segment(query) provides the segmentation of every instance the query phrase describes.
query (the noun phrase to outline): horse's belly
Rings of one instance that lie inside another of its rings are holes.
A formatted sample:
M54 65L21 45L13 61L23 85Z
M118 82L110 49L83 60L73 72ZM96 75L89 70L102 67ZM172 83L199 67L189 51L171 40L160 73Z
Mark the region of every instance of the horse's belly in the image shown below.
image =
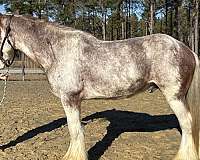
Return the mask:
M95 98L112 98L126 96L131 95L135 93L143 87L148 78L148 72L149 72L146 68L145 63L138 64L133 60L130 62L124 63L120 62L121 58L119 61L113 62L110 61L104 64L100 65L93 65L93 67L90 67L88 72L85 73L83 77L84 81L84 94L86 99Z
M102 98L113 98L124 97L135 94L136 93L140 90L145 86L145 84L144 80L138 80L136 81L131 83L125 82L121 82L120 84L115 81L112 81L112 83L96 84L97 85L91 84L87 84L84 88L84 99Z

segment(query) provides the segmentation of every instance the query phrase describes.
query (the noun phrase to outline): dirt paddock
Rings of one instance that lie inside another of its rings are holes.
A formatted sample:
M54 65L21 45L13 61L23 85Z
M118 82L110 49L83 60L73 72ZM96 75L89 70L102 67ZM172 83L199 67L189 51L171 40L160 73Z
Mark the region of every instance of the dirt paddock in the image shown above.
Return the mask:
M166 103L164 98L158 90L154 94L143 93L127 99L119 100L91 100L82 102L82 116L85 127L86 146L90 160L171 160L176 153L179 145L181 136L178 130L178 123L176 118ZM54 96L50 91L47 81L9 81L7 91L5 102L0 108L0 160L59 160L63 157L67 150L69 142L69 135L64 112L59 99ZM3 82L0 82L0 97L2 96L3 90Z

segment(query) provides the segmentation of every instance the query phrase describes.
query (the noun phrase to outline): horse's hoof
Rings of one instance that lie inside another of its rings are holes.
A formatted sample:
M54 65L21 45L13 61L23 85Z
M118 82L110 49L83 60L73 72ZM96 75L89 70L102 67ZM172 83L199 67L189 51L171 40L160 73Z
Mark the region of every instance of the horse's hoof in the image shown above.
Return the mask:
M69 154L67 153L63 158L62 160L88 160L86 155L82 155L78 154L80 155L76 154L75 155Z
M176 155L173 160L199 160L198 156L195 154L192 155L192 154L187 155L187 156L179 153L179 154Z

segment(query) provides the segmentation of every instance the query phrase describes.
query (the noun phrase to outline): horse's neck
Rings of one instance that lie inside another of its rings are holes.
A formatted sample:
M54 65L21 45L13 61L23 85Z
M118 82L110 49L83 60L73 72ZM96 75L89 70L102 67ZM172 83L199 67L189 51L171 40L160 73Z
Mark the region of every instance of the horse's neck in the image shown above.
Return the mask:
M43 32L41 32L41 28L28 28L31 26L19 26L15 25L18 27L15 27L14 32L12 35L14 40L15 46L18 49L23 52L29 57L33 60L38 63L46 70L48 70L48 68L50 68L54 60L55 56L53 52L53 47L51 43L51 38L48 39L48 34L44 33L45 30L43 28Z
M39 64L46 70L48 70L48 67L49 69L51 65L53 60L49 57L48 53L44 52L41 51L41 52L36 51L35 48L30 45L27 45L27 43L25 43L25 39L24 41L15 42L16 48L22 52L34 61Z

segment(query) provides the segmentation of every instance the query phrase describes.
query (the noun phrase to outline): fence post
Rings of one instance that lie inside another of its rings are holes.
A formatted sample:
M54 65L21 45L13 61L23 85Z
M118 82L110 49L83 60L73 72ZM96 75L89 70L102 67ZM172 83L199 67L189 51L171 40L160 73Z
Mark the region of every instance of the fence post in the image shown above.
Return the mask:
M25 56L23 52L22 54L22 79L24 82L25 78Z

